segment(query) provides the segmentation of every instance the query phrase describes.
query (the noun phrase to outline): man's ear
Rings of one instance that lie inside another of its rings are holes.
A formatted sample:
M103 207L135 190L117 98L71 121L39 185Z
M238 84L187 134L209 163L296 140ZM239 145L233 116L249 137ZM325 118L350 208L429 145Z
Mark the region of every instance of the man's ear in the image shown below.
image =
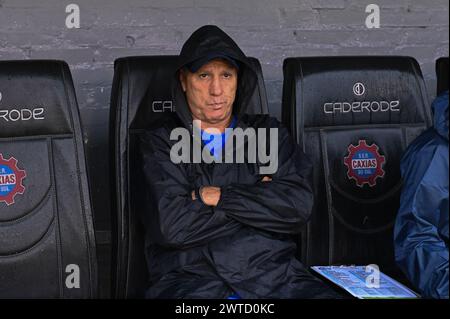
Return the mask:
M186 76L185 71L184 69L180 69L179 74L179 78L182 88L183 92L186 92Z

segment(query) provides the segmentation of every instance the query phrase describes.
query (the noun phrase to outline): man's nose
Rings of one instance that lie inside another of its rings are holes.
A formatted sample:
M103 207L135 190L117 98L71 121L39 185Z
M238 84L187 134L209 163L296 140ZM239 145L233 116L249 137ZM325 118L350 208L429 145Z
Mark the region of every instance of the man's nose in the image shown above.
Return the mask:
M223 92L222 84L219 78L216 77L215 79L214 77L210 85L210 94L214 96L220 96Z

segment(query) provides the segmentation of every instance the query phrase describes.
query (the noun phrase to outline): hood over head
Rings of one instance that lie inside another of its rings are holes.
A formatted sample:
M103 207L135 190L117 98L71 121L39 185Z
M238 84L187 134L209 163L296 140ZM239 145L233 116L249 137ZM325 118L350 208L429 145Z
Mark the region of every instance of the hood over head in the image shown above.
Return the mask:
M184 44L180 53L177 67L174 76L172 90L172 94L176 107L176 112L185 127L191 128L192 118L185 95L182 89L179 79L179 72L182 68L186 67L192 70L196 70L203 64L212 59L217 57L224 58L233 64L236 63L238 70L238 82L236 96L233 107L233 113L238 119L245 113L252 94L257 84L257 76L255 71L245 55L236 43L223 31L219 27L211 25L206 25L196 30Z
M449 128L449 114L448 116L449 108L449 91L447 90L439 95L432 103L432 107L434 115L434 128L437 132L437 133L448 141L449 137L448 138Z

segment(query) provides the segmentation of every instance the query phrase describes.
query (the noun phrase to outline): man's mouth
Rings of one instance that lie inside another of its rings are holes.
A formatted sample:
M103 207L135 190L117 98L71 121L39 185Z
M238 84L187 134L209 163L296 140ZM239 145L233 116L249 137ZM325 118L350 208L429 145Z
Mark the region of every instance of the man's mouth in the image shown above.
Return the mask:
M226 103L224 102L219 102L217 103L209 103L208 106L213 109L215 110L218 109L222 108Z

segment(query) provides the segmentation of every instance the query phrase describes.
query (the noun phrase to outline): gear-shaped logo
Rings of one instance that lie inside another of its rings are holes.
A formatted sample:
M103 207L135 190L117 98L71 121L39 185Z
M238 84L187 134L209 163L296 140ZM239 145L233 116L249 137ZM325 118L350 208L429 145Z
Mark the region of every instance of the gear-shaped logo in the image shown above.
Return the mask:
M26 178L26 173L24 170L20 170L17 165L18 161L13 157L7 160L4 159L2 154L0 152L0 203L5 202L8 206L15 203L14 197L18 194L24 194L25 188L22 181Z
M344 159L344 163L347 167L347 177L356 181L356 186L363 187L366 183L371 187L376 186L376 179L379 177L384 177L385 173L383 166L385 162L385 156L380 155L378 146L374 143L369 146L365 140L360 140L357 146L350 144L348 148L348 154Z

